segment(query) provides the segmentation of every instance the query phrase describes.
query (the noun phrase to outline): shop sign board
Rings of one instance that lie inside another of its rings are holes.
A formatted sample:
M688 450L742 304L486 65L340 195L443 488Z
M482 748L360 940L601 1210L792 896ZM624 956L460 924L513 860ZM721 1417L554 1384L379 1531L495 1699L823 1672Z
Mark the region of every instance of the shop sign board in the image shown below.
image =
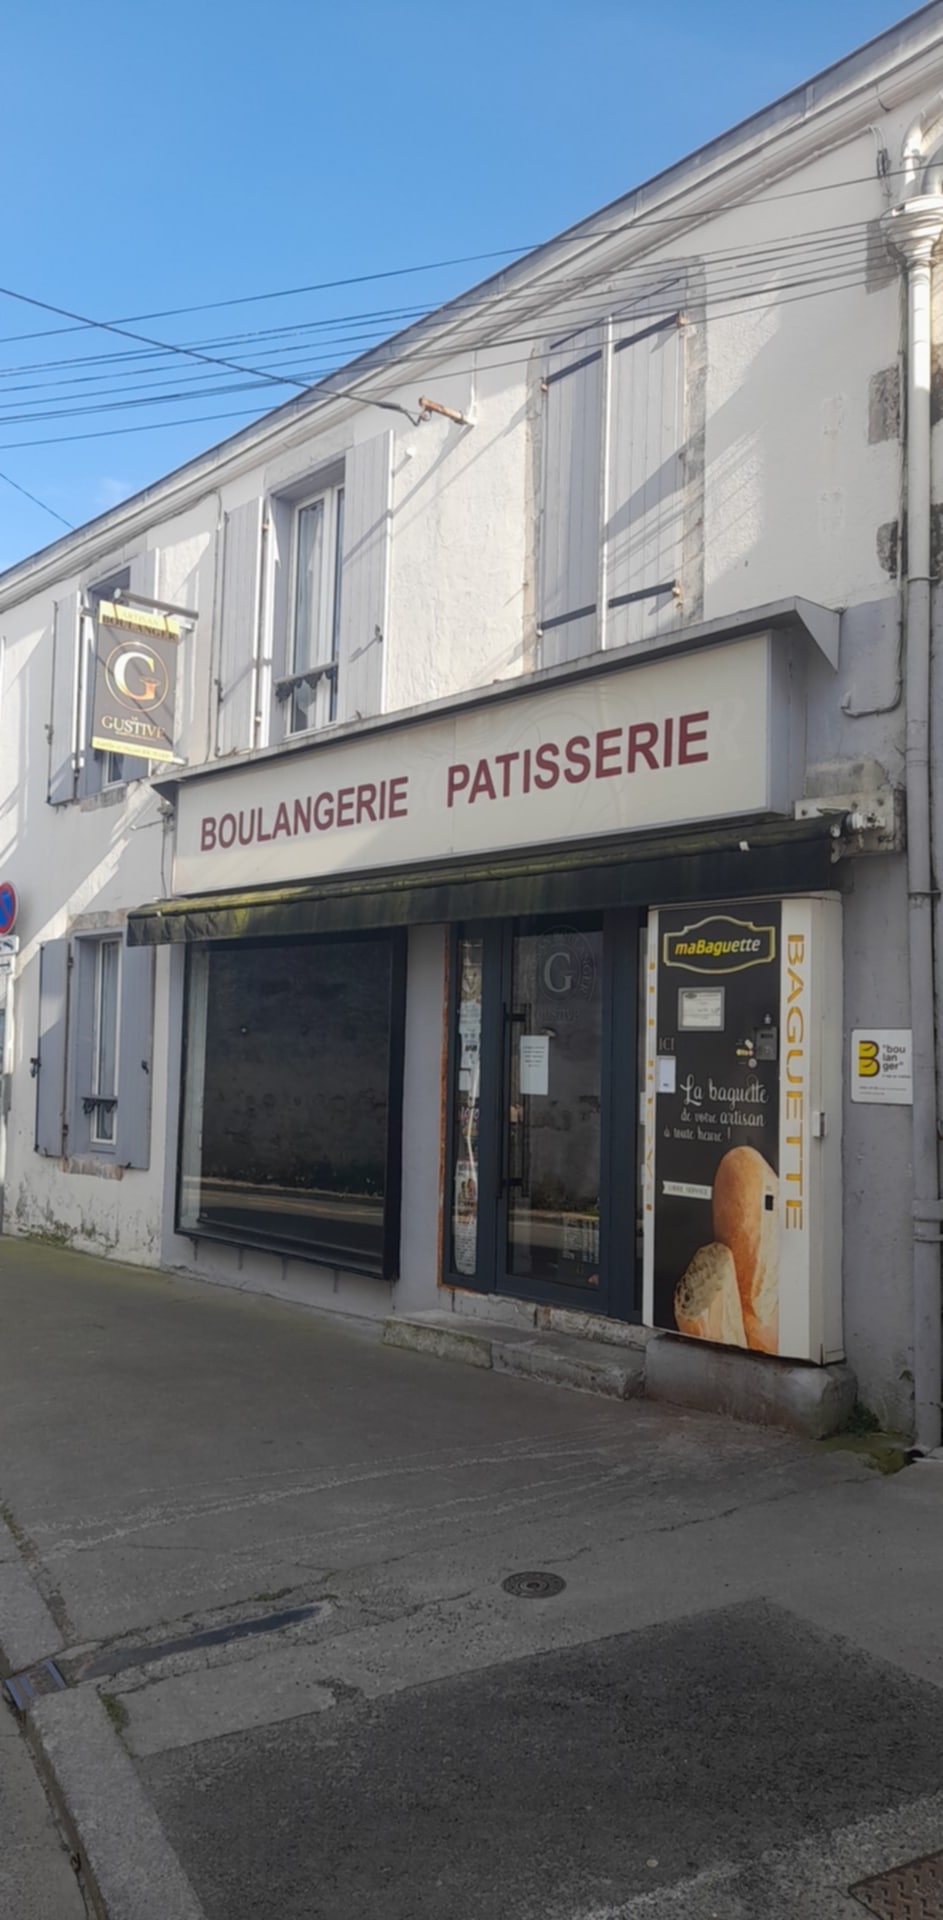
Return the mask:
M179 623L164 614L102 600L97 610L95 673L90 743L94 749L162 763L175 763L174 727L177 664L180 635Z
M676 658L635 664L520 693L246 762L182 782L178 791L174 886L182 894L275 884L646 831L703 821L786 812L793 802L802 711L786 648L761 635Z
M851 1098L854 1103L913 1105L912 1029L861 1028L851 1031Z

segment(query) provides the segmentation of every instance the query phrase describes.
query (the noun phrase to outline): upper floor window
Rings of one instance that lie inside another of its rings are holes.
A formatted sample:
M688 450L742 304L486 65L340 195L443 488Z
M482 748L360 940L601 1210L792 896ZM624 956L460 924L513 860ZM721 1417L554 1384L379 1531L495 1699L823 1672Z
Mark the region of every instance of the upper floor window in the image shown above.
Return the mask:
M295 507L292 534L292 582L288 618L286 675L275 683L276 698L285 705L287 733L292 734L335 721L337 713L337 687L342 575L344 488L340 485Z
M158 554L154 548L143 550L124 566L96 578L93 582L65 594L55 604L51 655L51 698L47 735L49 750L47 797L52 805L66 804L145 777L151 771L149 759L91 748L96 651L96 622L99 605L123 593L155 594Z
M393 520L393 433L388 430L349 448L341 461L228 509L224 517L215 689L215 754L224 755L245 751L338 722L375 715L383 711Z
M542 665L556 664L603 647L618 647L659 633L682 617L685 558L685 450L691 427L687 417L686 321L681 280L675 279L634 300L631 307L552 342L543 382L543 468L539 538L539 627Z

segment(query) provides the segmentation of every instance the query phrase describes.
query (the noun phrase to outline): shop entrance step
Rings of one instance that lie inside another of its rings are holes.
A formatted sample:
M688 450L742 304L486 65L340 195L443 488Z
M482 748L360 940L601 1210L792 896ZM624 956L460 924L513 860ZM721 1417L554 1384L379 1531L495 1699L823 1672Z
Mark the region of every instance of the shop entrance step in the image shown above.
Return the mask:
M645 1356L641 1346L611 1346L566 1334L464 1316L455 1312L434 1311L390 1316L384 1324L384 1343L473 1366L624 1400L643 1393Z

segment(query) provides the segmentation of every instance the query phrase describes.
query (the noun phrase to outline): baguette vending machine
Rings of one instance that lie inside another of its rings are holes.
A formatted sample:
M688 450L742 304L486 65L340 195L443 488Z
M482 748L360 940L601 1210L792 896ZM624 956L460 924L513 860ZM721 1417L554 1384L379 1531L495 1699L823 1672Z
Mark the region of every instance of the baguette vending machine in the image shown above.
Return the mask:
M650 913L645 964L645 1056L643 1154L644 1319L648 1325L713 1342L821 1364L841 1357L841 1168L842 1012L841 904L838 896L824 895L665 909Z

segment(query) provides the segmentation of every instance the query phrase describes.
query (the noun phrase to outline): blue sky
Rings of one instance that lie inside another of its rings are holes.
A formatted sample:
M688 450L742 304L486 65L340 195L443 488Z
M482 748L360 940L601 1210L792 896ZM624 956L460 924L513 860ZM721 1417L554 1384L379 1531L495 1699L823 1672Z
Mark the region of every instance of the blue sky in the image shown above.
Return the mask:
M601 206L905 16L892 0L801 0L774 9L751 0L675 0L670 8L624 0L475 0L396 0L279 0L267 7L241 0L166 0L151 8L130 0L25 0L5 18L1 283L9 290L94 318L119 318L494 252L500 257L276 300L136 323L157 341L196 344L250 365L286 346L281 366L308 375L395 328L394 313L428 309L496 269L513 250L536 244ZM74 525L87 520L226 435L280 395L211 392L238 380L181 360L168 372L156 362L92 358L135 350L114 336L76 331L15 339L66 323L6 295L0 305L0 469ZM0 480L0 567L12 564L65 531L55 519ZM260 340L261 330L304 325L308 333ZM161 384L186 397L153 406L149 397Z

